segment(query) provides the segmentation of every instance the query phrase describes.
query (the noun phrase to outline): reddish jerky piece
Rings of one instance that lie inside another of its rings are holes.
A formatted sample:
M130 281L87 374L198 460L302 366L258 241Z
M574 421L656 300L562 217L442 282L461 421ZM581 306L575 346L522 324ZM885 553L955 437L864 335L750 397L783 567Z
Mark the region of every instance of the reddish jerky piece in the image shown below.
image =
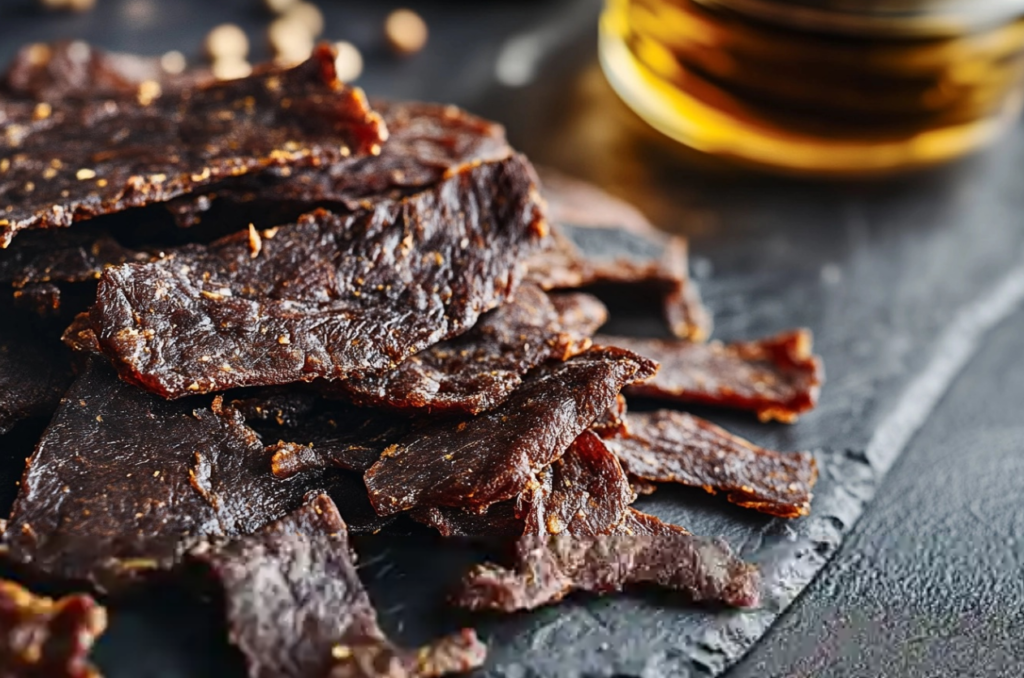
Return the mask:
M594 423L591 427L592 430L603 438L610 438L621 435L627 435L625 419L627 408L627 402L624 396L619 394L612 406L607 409Z
M518 496L539 470L564 454L567 446L613 403L623 385L647 378L657 369L655 364L629 352L616 349L591 349L568 361L540 366L526 377L523 383L500 407L468 419L445 421L424 427L388 448L364 476L373 506L380 515L389 515L419 506L452 506L481 512L489 505Z
M809 330L799 329L751 342L697 344L686 342L603 336L594 339L600 343L628 348L659 362L662 366L654 379L630 388L626 394L684 402L715 405L755 411L761 421L775 420L791 423L816 405L825 371L820 358L812 354L812 337Z
M455 600L456 604L474 610L488 609L509 612L532 609L557 602L572 591L603 593L618 591L629 585L652 584L679 591L692 601L724 604L739 607L752 607L758 605L760 578L755 567L737 559L723 542L670 531L655 536L648 534L615 534L579 537L570 534L548 535L525 534L516 544L516 570L487 563L471 571Z
M440 182L467 165L504 160L512 154L502 126L469 114L453 106L411 102L392 102L373 100L373 107L384 118L389 134L388 141L376 157L312 168L289 168L229 179L212 186L200 196L185 196L168 204L182 226L194 226L211 208L215 217L229 217L247 203L260 210L280 211L307 211L313 206L326 207L334 211L355 211L381 199L391 199ZM217 201L229 204L222 211Z
M629 508L622 522L614 530L615 534L658 536L669 534L690 534L686 529L676 525L664 522L652 515L641 512L634 508Z
M552 298L535 286L523 286L518 290L514 299L487 314L469 331L455 338L432 346L405 361L395 369L376 372L341 383L341 389L357 404L403 409L425 409L429 411L451 411L475 414L497 407L522 383L523 375L546 360L565 360L590 347L590 337L607 318L606 308L594 298L583 294L563 295Z
M817 478L817 467L813 455L806 453L783 454L760 448L706 421L682 412L660 411L653 413L631 414L627 416L628 435L608 442L630 475L649 481L671 482L700 487L712 493L723 492L731 503L785 518L795 518L810 512L811 490Z
M377 676L387 678L439 676L452 671L472 669L482 664L486 651L470 630L418 651L403 651L389 642L378 625L375 610L357 575L354 555L349 546L347 528L332 500L320 494L291 514L249 536L229 542L202 543L190 551L189 558L208 567L223 589L231 638L245 656L251 678L305 678L321 676Z
M24 318L12 317L12 310L0 308L0 313L5 314L5 321L0 324L0 435L8 432L17 422L35 416L46 416L53 412L72 378L71 367L64 349L50 337L45 335Z
M87 355L93 354L100 355L102 351L97 337L91 326L88 313L84 312L76 315L62 336L63 343L78 354Z
M283 384L322 378L343 379L374 370L392 369L415 352L469 329L481 314L505 301L516 290L520 260L543 235L545 227L532 183L533 172L526 160L515 156L504 161L467 168L434 187L398 201L383 201L370 210L345 217L319 210L291 225L263 232L256 251L249 231L228 237L208 247L188 247L154 263L108 268L101 279L90 321L102 347L124 379L169 398L236 387Z
M39 115L38 107L28 110L9 105L0 124L0 167L0 246L6 247L17 232L25 229L67 226L76 221L170 199L227 176L236 176L275 165L310 165L377 153L388 132L379 116L370 110L361 91L342 86L335 75L332 49L321 46L306 63L287 71L268 71L246 78L165 95L146 103L135 100L65 101Z
M0 676L7 678L99 678L99 673L88 663L88 655L96 639L105 631L107 623L106 611L87 595L73 595L57 600L36 596L13 582L0 580Z
M108 366L93 361L71 386L27 466L5 535L12 559L48 576L91 583L105 589L129 583L155 570L172 567L184 545L201 536L248 534L301 504L304 494L313 489L342 487L343 478L312 474L284 482L270 474L270 457L256 433L246 425L239 413L215 401L168 402L120 381Z

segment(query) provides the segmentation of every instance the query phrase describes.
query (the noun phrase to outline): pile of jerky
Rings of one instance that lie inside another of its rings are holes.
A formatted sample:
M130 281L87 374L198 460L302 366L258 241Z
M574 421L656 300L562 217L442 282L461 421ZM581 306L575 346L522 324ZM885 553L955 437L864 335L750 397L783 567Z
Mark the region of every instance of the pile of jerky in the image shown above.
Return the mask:
M804 330L735 345L707 341L711 323L687 274L685 242L655 230L637 211L589 186L534 167L507 144L502 127L450 106L369 100L336 79L333 53L325 46L296 69L262 67L243 80L212 82L202 73L165 77L154 60L111 54L74 43L25 48L0 83L0 280L11 287L0 303L0 434L48 421L26 465L3 535L3 557L28 579L112 594L185 567L200 568L223 589L230 640L242 651L253 677L439 676L480 666L486 649L470 629L415 650L398 647L384 635L357 573L348 535L431 529L445 536L501 540L506 560L470 570L451 602L472 610L516 611L553 604L572 591L610 592L634 585L667 586L692 599L743 607L758 604L759 575L719 540L699 537L630 506L662 482L698 486L747 508L786 518L807 514L817 471L811 454L767 451L680 410L626 412L629 397L746 408L766 420L792 421L815 404L823 373ZM0 663L10 675L87 676L89 646L105 625L104 611L85 593L53 602L6 582L0 586ZM599 282L660 300L671 341L597 335L609 312L597 298L579 290Z

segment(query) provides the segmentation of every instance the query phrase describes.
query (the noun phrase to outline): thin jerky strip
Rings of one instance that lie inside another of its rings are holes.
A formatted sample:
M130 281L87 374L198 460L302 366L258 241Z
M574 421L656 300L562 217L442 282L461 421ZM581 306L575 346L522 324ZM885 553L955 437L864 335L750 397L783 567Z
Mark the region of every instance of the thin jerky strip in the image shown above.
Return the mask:
M420 350L469 329L481 314L508 299L518 283L520 260L544 234L546 228L532 182L533 172L526 160L519 157L465 169L432 188L398 201L383 201L370 210L345 217L318 210L292 225L262 232L255 249L251 232L240 233L207 247L187 247L155 263L109 268L101 279L90 321L105 354L111 357L122 378L168 398L238 387L283 384L322 378L345 379L370 371L391 369Z
M269 454L254 431L246 426L240 414L216 401L168 402L118 380L108 366L92 361L70 388L27 466L5 535L12 559L48 576L75 581L89 581L101 588L115 587L174 564L184 544L201 536L247 534L299 506L308 490L321 487L329 490L344 479L312 474L286 481L271 476Z
M615 534L634 535L661 536L667 534L690 534L686 529L674 524L664 522L652 515L644 513L631 507L627 512L622 522L614 530Z
M50 337L45 336L25 318L12 317L12 310L0 308L0 312L6 316L5 321L0 324L0 435L6 433L18 422L34 416L48 416L56 409L65 390L72 380L71 367L65 350Z
M236 176L275 165L312 165L375 153L388 136L384 123L368 106L362 91L342 86L335 75L333 50L321 45L307 62L289 71L270 71L244 78L162 96L151 101L125 100L86 101L68 100L39 113L37 107L28 112L11 106L0 123L0 246L6 247L17 232L24 229L69 226L72 222L151 203L163 202L227 176Z
M762 421L776 420L788 423L795 422L799 415L813 408L816 404L824 377L824 368L820 358L812 354L812 336L809 330L798 329L756 341L727 344L712 342L707 344L623 337L599 336L594 342L628 348L659 362L662 366L655 378L646 383L631 387L626 394L690 403L715 405L755 411Z
M246 658L250 678L308 678L312 676L403 678L436 676L469 670L483 663L486 649L469 630L417 651L403 651L389 642L378 625L375 610L358 577L346 526L331 498L320 494L291 514L249 536L225 543L204 543L191 550L189 558L208 567L224 591L230 636Z
M72 595L56 600L34 595L16 583L0 580L0 674L6 678L99 678L99 674L88 661L88 656L96 639L105 631L107 623L106 610L87 595Z
M752 607L758 605L760 578L755 567L737 559L723 542L671 531L656 535L646 534L615 534L581 538L570 534L548 535L525 535L516 545L516 569L512 570L493 564L480 565L469 574L455 600L457 605L474 610L497 610L505 612L528 610L555 603L574 590L602 593L619 591L628 586L650 584L679 591L692 601L724 604L739 607Z
M817 477L817 467L813 455L806 453L779 453L760 448L706 421L685 413L661 410L655 413L627 414L628 435L609 441L609 445L629 474L647 481L671 482L700 487L711 493L723 492L731 503L785 518L795 518L809 513L813 486Z
M413 356L394 369L371 373L342 383L342 389L356 404L401 409L424 409L430 411L451 411L474 414L498 407L522 382L523 375L541 363L552 359L565 360L590 347L590 336L605 322L607 314L603 305L593 297L581 294L567 295L551 298L535 286L523 286L518 290L514 299L486 315L470 330L461 336L435 345Z
M655 363L618 349L591 349L568 361L541 366L528 375L521 386L500 407L471 418L440 422L420 429L386 450L380 459L364 476L373 506L380 515L389 515L419 506L452 506L481 512L492 504L513 498L531 482L538 471L562 455L573 440L613 403L623 385L647 378L657 369Z

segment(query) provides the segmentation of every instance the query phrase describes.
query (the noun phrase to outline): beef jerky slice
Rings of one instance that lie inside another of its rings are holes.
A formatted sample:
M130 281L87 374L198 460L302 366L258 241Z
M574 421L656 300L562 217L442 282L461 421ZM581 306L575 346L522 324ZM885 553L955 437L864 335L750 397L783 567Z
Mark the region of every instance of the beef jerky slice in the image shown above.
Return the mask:
M469 114L453 106L410 102L373 101L373 106L385 121L390 136L378 156L320 167L272 169L268 172L229 179L212 186L200 195L181 197L168 205L182 226L194 226L209 212L220 219L241 211L259 221L259 211L300 213L318 205L336 211L355 211L381 199L392 199L440 182L447 176L468 165L503 160L512 154L501 126ZM246 204L252 209L239 209Z
M183 546L196 538L212 535L248 534L300 505L306 492L319 487L334 491L335 478L312 474L288 480L275 479L270 471L270 454L237 412L205 397L196 401L168 402L120 381L109 367L93 360L70 388L27 466L5 535L12 558L46 575L76 581L88 581L107 589L174 564Z
M502 303L513 293L518 281L520 259L546 231L535 193L530 165L518 156L504 161L467 168L431 189L397 201L383 201L370 210L345 216L317 210L297 223L269 231L240 233L207 247L191 246L153 263L106 269L90 319L104 353L111 357L122 378L169 398L236 387L283 384L317 378L344 379L370 371L390 369L420 350L469 329L482 313Z
M335 74L332 49L321 46L308 62L288 71L274 71L145 100L66 101L27 113L10 106L0 122L0 244L5 248L20 229L68 226L74 221L167 200L227 176L236 176L275 165L306 165L338 161L377 152L388 135L382 119L369 109L362 91L341 86Z
M568 361L541 366L528 375L522 384L500 407L471 418L443 421L424 427L388 448L364 476L373 506L383 516L422 506L451 506L481 512L492 504L514 498L531 482L538 471L562 455L573 440L613 403L623 385L646 378L656 370L656 365L629 352L615 349L589 350Z
M526 535L516 543L516 569L512 570L493 564L482 565L471 571L455 601L460 606L475 610L489 609L507 612L532 609L557 602L573 590L603 593L618 591L629 585L652 584L679 591L692 601L724 604L739 607L752 607L758 605L760 576L754 567L736 558L724 543L670 530L657 535L643 533L598 535L593 537L579 537L566 533L555 535Z
M19 421L35 416L48 416L57 406L64 391L71 382L71 366L64 349L50 337L46 336L26 319L12 316L12 310L0 307L0 314L6 316L0 324L0 434L6 433Z
M325 495L319 495L291 514L249 536L225 543L204 543L191 550L189 558L206 565L223 588L231 639L245 656L251 678L308 678L316 676L359 676L389 678L437 676L480 666L486 651L470 630L418 651L403 651L389 642L378 625L375 610L358 577L346 526L333 502Z
M730 502L777 516L791 518L807 515L810 509L811 491L817 477L817 468L813 455L806 453L779 453L760 448L706 421L685 413L670 411L627 415L628 435L612 440L609 444L629 474L647 481L673 482L700 487L712 493L723 492Z
M57 600L36 596L12 581L0 581L0 676L7 678L100 678L88 661L88 656L94 642L105 630L107 621L106 610L86 595L73 595Z
M656 377L648 382L630 388L626 394L691 403L716 405L755 411L762 421L776 420L791 423L816 405L825 374L820 358L812 354L812 336L808 330L801 329L750 342L697 344L685 342L601 336L594 339L598 343L628 348L659 362L661 367Z
M541 363L551 359L564 360L590 347L590 337L607 318L604 306L594 298L583 294L562 295L552 298L535 286L524 286L518 290L514 299L484 316L471 330L455 338L430 347L405 361L395 369L368 373L363 377L342 382L342 388L355 403L401 409L425 409L429 411L453 411L476 414L500 405L522 382L523 375Z

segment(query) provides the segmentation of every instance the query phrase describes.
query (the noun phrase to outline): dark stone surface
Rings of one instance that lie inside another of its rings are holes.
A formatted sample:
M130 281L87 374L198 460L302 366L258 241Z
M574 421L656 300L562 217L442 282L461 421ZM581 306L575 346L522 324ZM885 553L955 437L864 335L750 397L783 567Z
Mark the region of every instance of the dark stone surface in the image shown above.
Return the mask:
M1024 164L1024 131L1019 130L989 153L923 175L879 183L824 183L747 174L676 148L642 126L609 91L593 58L597 1L476 3L435 1L408 3L422 10L432 29L431 47L417 57L399 62L385 53L379 31L388 3L324 3L331 38L352 40L363 49L369 68L359 83L373 94L452 101L507 124L512 142L538 161L594 181L641 207L655 223L691 237L694 268L722 339L745 339L803 324L813 329L829 375L819 408L795 426L760 425L749 415L700 411L730 430L772 449L819 449L827 469L854 468L824 474L812 514L792 536L782 524L685 489L659 491L643 505L696 531L722 531L754 558L791 563L790 580L803 584L833 551L871 491L866 457L878 473L887 469L931 414L931 421L882 484L877 500L832 564L733 673L738 676L1018 676L1024 674L1021 474L1024 324L1020 314L987 342L984 336L1024 298L1024 200L1019 170ZM494 644L491 676L641 675L646 677L713 674L745 652L779 609L799 592L797 587L772 595L773 607L748 615L707 614L652 595L570 601L565 605L484 625ZM110 0L91 15L38 17L25 0L0 9L0 60L25 41L79 35L109 47L155 53L174 48L196 54L206 28L229 19L245 25L259 48L266 19L254 1L172 3L158 0ZM108 677L230 676L235 658L224 654L208 606L185 610L166 592L153 603L140 602L116 612L98 658ZM439 550L436 543L358 541L367 579L390 631L402 638L444 631L437 600L465 565L486 555L470 548ZM656 315L631 317L621 303L609 332L664 332ZM428 548L439 554L428 579L418 559ZM938 411L932 412L965 364L967 369ZM437 620L434 626L415 626L415 619Z

